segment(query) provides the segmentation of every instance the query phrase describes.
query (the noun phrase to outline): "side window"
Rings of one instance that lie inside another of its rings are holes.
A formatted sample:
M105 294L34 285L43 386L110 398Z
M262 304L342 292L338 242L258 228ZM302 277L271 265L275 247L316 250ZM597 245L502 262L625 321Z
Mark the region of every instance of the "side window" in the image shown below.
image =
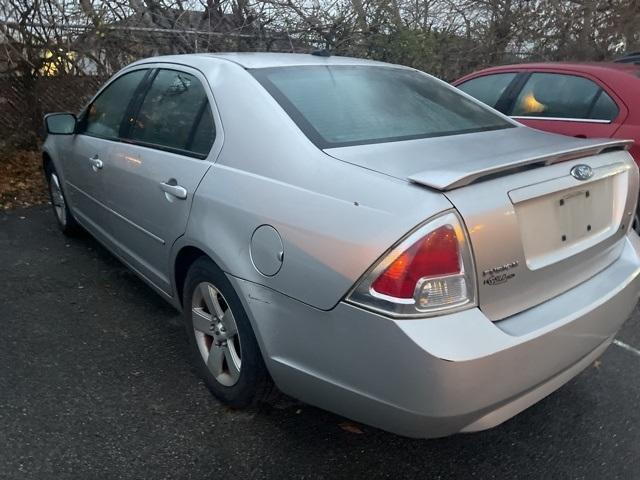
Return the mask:
M105 90L99 95L89 107L85 115L83 133L107 139L117 139L119 135L120 124L131 100L138 86L149 70L137 70L120 77L107 86Z
M499 73L501 74L486 75L469 80L458 86L459 89L491 107L495 107L499 100L518 73Z
M611 121L617 117L619 112L619 109L617 105L605 91L603 90L599 97L595 103L590 113L589 118L594 119Z
M215 134L211 111L205 91L200 81L194 76L184 72L172 70L160 70L157 74L143 101L129 134L130 139L147 145L195 153L199 155L206 155L211 147Z
M215 127L212 113L207 101L205 103L202 113L197 125L192 133L193 137L188 144L188 150L201 155L207 155L214 141L215 135Z
M515 116L525 116L574 119L586 119L593 118L591 114L603 115L602 111L607 109L607 99L612 100L597 84L590 80L582 77L572 75L545 73L533 73L527 81L516 100L511 114ZM609 104L608 109L611 115L611 105Z

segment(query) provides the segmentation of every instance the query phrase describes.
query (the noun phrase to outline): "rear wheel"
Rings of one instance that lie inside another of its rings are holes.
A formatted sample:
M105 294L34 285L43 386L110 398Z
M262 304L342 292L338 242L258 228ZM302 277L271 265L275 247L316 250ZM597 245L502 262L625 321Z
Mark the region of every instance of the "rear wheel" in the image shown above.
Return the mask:
M203 257L195 261L187 275L183 296L184 320L191 347L194 364L211 392L222 402L234 408L242 408L257 404L266 399L272 390L272 382L267 371L256 339L245 311L231 284L223 272L210 260Z
M65 235L70 235L77 234L81 229L70 210L63 191L60 179L54 167L49 163L45 168L45 172L48 184L51 204L59 227Z

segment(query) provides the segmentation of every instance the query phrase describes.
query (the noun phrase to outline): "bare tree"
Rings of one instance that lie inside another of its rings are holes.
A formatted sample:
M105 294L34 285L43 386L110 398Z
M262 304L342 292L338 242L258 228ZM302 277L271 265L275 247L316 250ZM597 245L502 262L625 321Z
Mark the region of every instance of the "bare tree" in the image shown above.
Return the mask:
M326 48L337 54L366 57L414 66L450 80L479 67L528 60L603 60L627 51L640 49L640 0L4 0L0 6L0 93L3 83L12 92L21 92L20 100L5 101L5 105L26 105L28 125L16 126L20 122L8 121L7 127L19 131L38 131L42 110L50 108L42 96L61 97L52 93L53 78L68 79L68 83L88 89L136 58L164 54L232 50L307 51L317 48ZM84 99L85 92L70 97Z

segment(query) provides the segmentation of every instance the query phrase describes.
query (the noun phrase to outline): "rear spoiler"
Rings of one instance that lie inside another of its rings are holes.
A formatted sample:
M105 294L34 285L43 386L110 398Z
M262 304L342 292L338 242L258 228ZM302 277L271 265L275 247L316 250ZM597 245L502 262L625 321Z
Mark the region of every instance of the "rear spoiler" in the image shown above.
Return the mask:
M550 149L544 148L531 151L530 156L518 159L506 158L499 156L478 158L471 170L468 164L460 165L461 169L457 170L455 165L451 165L451 169L441 168L431 169L409 176L408 181L443 191L455 189L479 181L486 180L528 169L541 167L561 162L600 154L618 150L627 150L634 144L633 140L595 140L587 140L580 146L567 149Z

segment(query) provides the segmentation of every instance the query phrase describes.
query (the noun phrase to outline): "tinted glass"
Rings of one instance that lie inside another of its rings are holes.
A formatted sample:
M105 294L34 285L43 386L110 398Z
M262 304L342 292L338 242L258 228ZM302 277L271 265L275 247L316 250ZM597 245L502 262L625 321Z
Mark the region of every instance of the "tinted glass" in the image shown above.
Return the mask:
M197 126L193 133L193 137L188 148L189 150L202 155L207 155L214 141L215 135L215 126L212 114L207 102Z
M274 97L311 140L321 148L412 139L505 128L512 125L482 106L465 98L454 89L416 71L384 67L318 66L312 67L278 68L252 70L253 74Z
M512 116L527 116L561 118L584 119L588 118L595 100L601 89L598 85L587 79L577 76L558 74L534 73L530 77L519 94L513 109Z
M589 118L593 119L608 120L610 121L616 118L618 114L618 108L616 104L606 92L602 91L602 92L592 108Z
M214 132L212 128L207 132L212 136L206 140L207 131L203 131L198 135L192 135L193 129L199 122L205 130L207 118L205 114L209 109L206 93L200 81L194 76L184 72L169 70L160 70L156 76L144 99L130 133L130 138L145 144L183 151L191 151L193 141L197 139L199 143L197 147L202 150L208 142L212 142Z
M515 73L502 73L500 74L488 75L472 79L458 86L459 89L488 105L495 107L498 101L517 74Z
M84 120L84 132L88 134L104 138L113 139L117 139L119 135L120 124L137 87L146 74L148 70L139 70L123 75L110 84L96 99L90 106Z

